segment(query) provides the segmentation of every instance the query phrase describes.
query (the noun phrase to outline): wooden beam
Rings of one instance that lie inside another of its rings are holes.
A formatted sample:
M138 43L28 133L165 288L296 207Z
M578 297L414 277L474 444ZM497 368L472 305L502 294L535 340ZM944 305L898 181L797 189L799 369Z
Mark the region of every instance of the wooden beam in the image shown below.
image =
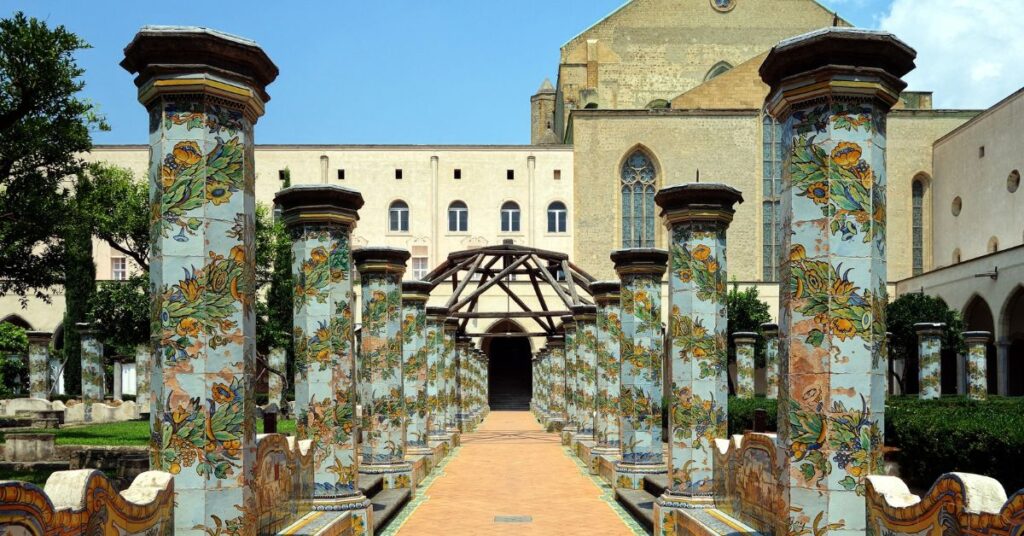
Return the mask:
M569 266L575 271L590 282L597 281L592 275L585 271L581 269L576 265L569 260Z
M509 272L525 262L528 258L523 256L495 275L492 279L481 285L472 292L471 295L459 301L449 308L454 311L459 310L474 298L479 296L489 288L506 276Z
M482 267L477 269L477 273L481 274L477 287L478 289L492 274L489 269L502 257L498 256L495 256ZM464 333L468 325L468 319L463 319L460 324L457 332ZM475 296L469 306L469 312L474 311L478 303L479 296Z
M534 311L529 311L486 312L458 312L450 314L451 317L476 319L487 318L497 318L501 319L508 318L524 318L547 317L555 317L572 314L569 310L556 311Z
M514 338L537 337L546 337L550 334L546 332L497 332L493 333L466 333L465 335L469 337L492 338Z
M503 281L497 279L499 288L505 291L510 298L526 312L534 312L523 300L514 293L511 290ZM539 324L541 328L550 333L554 332L553 328L550 328L541 321L541 317L534 316L533 319Z
M570 292L574 302L574 304L578 304L580 302L578 294L575 287L575 284L572 272L569 268L567 259L561 262L562 271L566 278Z
M427 276L427 280L435 287L449 277L466 267L473 259L467 259L462 262L445 270L441 275L433 277Z
M445 306L452 310L452 305L459 296L471 279L471 276L476 270L482 262L485 257L481 255L476 258L471 267L468 274L466 276L458 285L454 291L453 294L448 301ZM455 282L455 278L453 276L453 283Z
M537 296L541 308L545 311L549 309L545 299L540 289L539 283L535 271L530 271L530 277L531 283ZM548 325L547 329L553 332L555 329L554 319L551 317L546 318Z
M574 303L561 287L559 283L554 278L540 263L535 256L530 255L534 260L535 265L538 266L541 275L556 292L562 300L566 307L572 307Z

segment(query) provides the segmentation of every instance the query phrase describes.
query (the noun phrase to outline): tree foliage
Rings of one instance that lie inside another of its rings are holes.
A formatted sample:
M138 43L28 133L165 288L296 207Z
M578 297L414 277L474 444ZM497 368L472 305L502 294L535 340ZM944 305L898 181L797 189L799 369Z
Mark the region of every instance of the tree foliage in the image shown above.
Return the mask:
M28 371L25 358L27 354L28 344L28 338L24 329L9 322L2 322L0 326L0 398L8 398L25 389L28 382Z
M80 78L83 72L74 59L75 52L89 47L85 42L62 26L51 28L44 22L18 12L10 18L0 20L0 190L4 191L0 199L0 294L14 293L22 297L23 304L30 294L48 300L50 288L62 282L62 245L53 233L65 219L68 194L83 164L79 156L91 148L90 127L107 128L90 103L77 95L84 85Z
M148 186L145 181L136 180L130 170L102 163L92 163L87 165L85 172L90 183L88 195L79 201L83 210L89 211L93 235L107 243L111 248L129 257L144 270L148 270L148 259L150 240Z
M908 293L902 295L888 304L886 308L886 329L892 334L889 344L890 358L905 360L904 377L900 379L905 393L915 385L918 368L918 337L913 324L928 322L941 322L946 324L942 350L959 353L965 350L962 334L965 328L963 321L958 312L949 308L947 304L940 298L918 293Z
M257 205L256 233L257 293L264 298L257 300L257 348L264 356L271 348L278 347L285 348L287 354L285 378L292 379L294 357L292 333L293 323L293 293L291 240L282 222L276 219L265 205ZM285 383L291 388L292 384L290 380Z
M133 276L126 281L106 281L99 284L91 303L91 316L103 328L104 344L115 353L121 355L133 355L135 347L148 341L150 332L150 308L149 281L147 273Z
M735 281L727 296L728 310L728 327L730 334L738 332L760 332L760 325L772 321L768 305L759 298L759 293L756 287L749 287L741 291ZM764 366L763 339L758 339L755 351L755 366ZM730 336L729 345L729 361L735 361L735 346Z

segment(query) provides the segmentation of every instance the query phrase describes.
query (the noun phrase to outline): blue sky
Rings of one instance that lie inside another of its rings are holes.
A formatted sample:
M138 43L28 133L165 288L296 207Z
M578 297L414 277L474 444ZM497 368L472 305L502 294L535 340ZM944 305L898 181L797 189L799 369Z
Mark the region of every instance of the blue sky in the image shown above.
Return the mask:
M272 99L257 129L257 143L529 143L529 98L546 76L554 80L560 45L620 5L622 0L517 0L501 2L473 0L341 2L167 2L19 0L5 3L10 12L20 9L53 25L62 24L88 41L94 48L80 53L79 62L86 70L86 96L99 104L113 131L95 134L95 143L144 143L145 114L136 100L132 77L118 66L123 49L140 26L147 24L203 25L257 40L280 68L282 74L269 89ZM910 0L830 0L822 2L859 26L878 27L891 23L903 3L908 34L923 23ZM982 65L976 69L983 78L999 65ZM1022 3L1017 0L990 0L987 4ZM928 0L956 4L975 0ZM992 12L991 17L1006 18L1008 13ZM936 66L950 63L947 56Z

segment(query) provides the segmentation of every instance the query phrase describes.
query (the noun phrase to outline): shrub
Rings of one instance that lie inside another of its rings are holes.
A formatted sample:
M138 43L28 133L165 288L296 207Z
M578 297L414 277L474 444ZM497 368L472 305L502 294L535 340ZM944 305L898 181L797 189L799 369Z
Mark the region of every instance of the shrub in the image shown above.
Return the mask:
M754 410L763 408L767 413L767 432L776 432L777 416L777 401L759 396L754 398L744 399L730 396L729 399L728 428L730 436L736 434L740 434L753 429L754 419Z

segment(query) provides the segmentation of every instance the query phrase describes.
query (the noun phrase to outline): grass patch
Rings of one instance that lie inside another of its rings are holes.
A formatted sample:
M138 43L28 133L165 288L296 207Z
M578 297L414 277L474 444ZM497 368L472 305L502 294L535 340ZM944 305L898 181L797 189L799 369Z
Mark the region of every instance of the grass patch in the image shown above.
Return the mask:
M6 436L17 433L56 433L56 445L113 446L145 446L149 445L150 426L148 421L125 421L127 422L107 423L81 426L63 427L57 430L37 429L23 429L7 432ZM278 432L284 434L295 434L295 420L284 420L278 422ZM257 421L257 433L263 433L263 421ZM4 434L0 432L0 442L4 441Z

